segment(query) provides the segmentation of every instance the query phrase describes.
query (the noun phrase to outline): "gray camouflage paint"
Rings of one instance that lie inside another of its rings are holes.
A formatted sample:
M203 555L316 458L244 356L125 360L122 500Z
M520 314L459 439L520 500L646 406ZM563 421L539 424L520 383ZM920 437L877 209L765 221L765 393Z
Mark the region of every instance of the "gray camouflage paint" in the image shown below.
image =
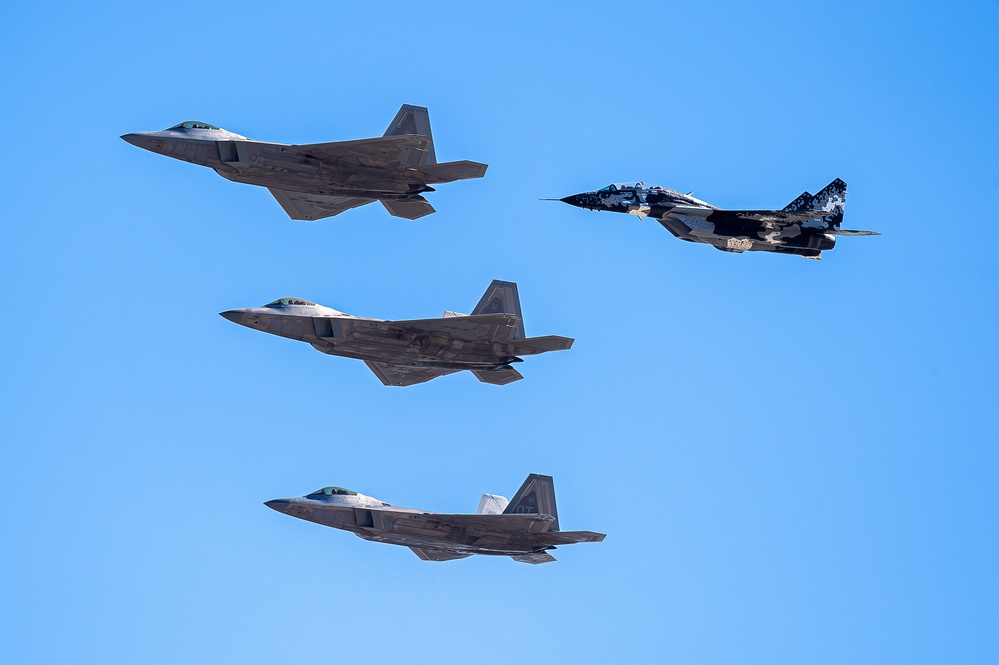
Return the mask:
M501 496L484 494L476 514L445 514L400 507L340 487L327 487L300 498L275 499L264 504L276 511L308 521L351 532L363 539L409 547L420 559L427 561L444 561L463 558L476 554L510 557L519 562L538 564L556 560L549 552L558 546L582 542L602 542L606 534L584 531L560 531L552 476L530 474L510 502Z
M356 317L325 306L295 298L283 298L262 307L229 310L220 314L225 318L241 325L291 339L306 342L326 354L363 360L384 385L407 386L463 370L470 370L481 382L502 385L524 378L511 364L523 361L522 356L571 348L574 339L558 336L526 337L517 286L514 282L494 280L470 315L447 311L443 318L393 321Z
M232 181L266 187L292 219L315 221L378 200L391 215L414 220L435 211L421 194L435 190L431 185L484 176L487 165L469 161L437 163L428 112L425 107L403 105L382 138L314 144L294 145L257 141L203 122L188 121L166 130L125 134L121 138L135 146L191 163L212 168L221 176Z

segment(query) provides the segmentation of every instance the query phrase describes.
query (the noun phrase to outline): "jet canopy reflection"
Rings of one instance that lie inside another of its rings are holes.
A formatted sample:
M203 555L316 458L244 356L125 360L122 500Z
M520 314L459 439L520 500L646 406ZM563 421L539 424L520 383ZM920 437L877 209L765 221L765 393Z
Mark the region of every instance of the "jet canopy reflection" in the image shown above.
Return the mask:
M306 300L288 297L284 297L263 306L269 308L277 308L289 306L317 306L317 304Z
M613 183L596 191L601 192L613 192L625 189L664 189L660 186L656 185L647 186L645 182L637 182L635 183Z
M198 121L186 121L184 122L172 127L168 129L170 130L202 129L216 130L220 130L221 128L210 124Z
M340 487L332 486L328 486L307 495L305 498L314 499L321 499L335 495L346 496L357 495L357 492Z

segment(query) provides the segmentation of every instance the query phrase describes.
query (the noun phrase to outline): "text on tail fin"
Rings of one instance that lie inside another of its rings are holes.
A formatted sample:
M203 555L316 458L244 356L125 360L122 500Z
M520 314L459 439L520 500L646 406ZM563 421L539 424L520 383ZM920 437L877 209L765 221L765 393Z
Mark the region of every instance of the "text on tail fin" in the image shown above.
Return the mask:
M473 315L480 314L496 314L503 313L516 315L521 321L515 339L522 339L526 337L517 284L513 282L507 282L499 280L493 280L472 312Z
M524 482L514 497L504 511L504 514L543 514L552 516L554 520L550 528L551 531L559 531L559 526L553 478L549 476L534 474L530 474Z
M425 107L403 104L383 136L416 135L427 136L431 141L425 164L436 164L436 158L433 146L431 129L428 109Z

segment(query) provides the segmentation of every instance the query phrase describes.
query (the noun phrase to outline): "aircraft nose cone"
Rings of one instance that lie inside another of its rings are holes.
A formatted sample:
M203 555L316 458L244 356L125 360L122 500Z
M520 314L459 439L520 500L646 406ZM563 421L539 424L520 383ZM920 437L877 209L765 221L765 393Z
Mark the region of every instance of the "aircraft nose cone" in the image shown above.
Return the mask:
M240 309L235 309L231 310L228 310L220 313L220 316L234 323L241 324L244 311Z
M129 143L137 147L145 147L147 138L143 135L138 133L129 133L120 136L120 138Z
M287 499L276 499L274 500L266 501L264 505L278 512L285 513L290 503Z
M570 205L579 207L583 207L583 203L584 199L583 195L577 194L578 195L573 195L562 198L559 200Z

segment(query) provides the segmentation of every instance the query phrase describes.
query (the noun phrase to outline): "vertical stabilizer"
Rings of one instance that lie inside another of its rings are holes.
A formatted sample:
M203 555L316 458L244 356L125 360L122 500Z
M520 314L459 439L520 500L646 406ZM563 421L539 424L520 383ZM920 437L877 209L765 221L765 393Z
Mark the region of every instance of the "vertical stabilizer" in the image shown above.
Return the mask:
M476 514L502 514L509 503L506 497L490 494L482 494Z
M521 321L513 339L522 339L526 337L518 290L516 283L497 280L493 280L472 312L473 315L480 314L491 314L504 313L516 315Z
M429 145L425 164L436 164L436 158L432 140L432 136L428 108L405 104L400 109L383 136L414 135L425 136L431 140Z
M837 178L813 196L805 192L783 209L793 211L801 210L808 211L816 211L816 217L821 218L833 227L838 227L842 222L845 209L845 203L847 191L847 184L842 180Z
M543 514L550 515L555 518L551 526L550 531L559 531L559 526L553 478L549 476L536 474L530 474L509 504L503 512L505 514Z

